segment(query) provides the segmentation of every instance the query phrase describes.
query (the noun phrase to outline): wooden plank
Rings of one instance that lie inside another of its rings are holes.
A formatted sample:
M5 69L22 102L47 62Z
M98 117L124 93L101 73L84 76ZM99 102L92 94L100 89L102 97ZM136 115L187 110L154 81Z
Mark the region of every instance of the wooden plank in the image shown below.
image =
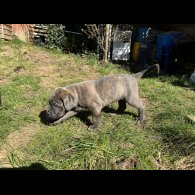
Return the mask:
M12 31L12 26L8 25L10 26L7 25L4 25L4 29Z
M34 36L43 36L47 37L48 35L47 34L35 33L34 32Z
M12 37L12 31L10 31L6 29L4 29L4 34L11 35Z
M48 29L40 28L34 28L35 31L43 30L44 31L48 31Z
M12 29L10 28L5 28L3 29L11 32L12 32Z
M12 27L12 24L4 24L4 25Z
M2 37L7 36L12 37L12 35L4 33L3 35L0 31L0 34Z
M47 33L47 31L45 30L36 30L35 28L34 32Z
M35 31L32 33L41 34L49 34L47 32L41 31Z
M3 39L4 37L4 27L3 29L4 25L2 23L1 25L1 31Z
M7 40L11 40L12 38L12 36L10 36L4 35L3 39Z
M49 33L42 31L34 31L34 33L38 33L47 34Z
M12 36L6 34L2 35L1 33L2 38L3 37L7 36L5 37L11 37L12 39Z
M29 26L30 31L31 30L34 30L34 27L33 26Z
M11 33L12 35L12 31L7 29L4 29L4 32Z
M47 34L39 33L33 33L34 36L38 35L43 36L47 36Z
M12 36L4 34L5 35L0 34L2 38L7 37L13 38L12 37Z
M12 29L9 29L5 28L3 29L12 33Z
M48 27L47 26L35 25L34 28L43 29L48 29Z
M49 29L47 28L40 28L42 27L38 28L34 27L34 30L42 30L47 31Z
M7 34L4 34L4 37L11 37L12 39L12 36Z

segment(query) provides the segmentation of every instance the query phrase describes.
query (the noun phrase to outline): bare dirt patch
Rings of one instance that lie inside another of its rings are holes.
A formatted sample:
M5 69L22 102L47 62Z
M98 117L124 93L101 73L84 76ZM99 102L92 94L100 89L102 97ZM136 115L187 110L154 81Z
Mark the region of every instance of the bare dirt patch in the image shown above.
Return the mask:
M0 85L10 84L8 83L12 82L7 78L0 78Z
M175 169L178 170L195 170L195 156L187 156L189 157L185 157L175 163Z
M12 152L16 150L24 147L31 139L36 133L39 128L39 126L37 125L35 126L31 126L23 127L18 131L11 133L7 138L5 143L0 149L0 167L7 168L12 166L9 161L9 156Z
M46 66L46 65L54 63L55 59L52 57L47 53L43 51L35 51L37 52L32 51L31 52L27 52L25 55L25 59L37 64L38 65Z
M1 47L1 49L0 56L11 57L15 57L15 54L14 49L9 46L5 46Z
M24 58L37 65L33 68L33 69L25 71L24 74L38 76L41 78L41 82L40 85L47 88L52 88L58 84L59 76L59 74L61 73L57 72L55 65L60 62L59 61L55 56L51 56L47 53L43 51L35 52L31 51L26 53Z
M137 157L128 157L130 158L126 158L116 161L117 166L116 168L120 170L134 170L136 168L138 161Z
M44 88L53 89L57 87L61 83L65 81L67 81L68 83L69 78L78 78L81 80L92 79L96 78L99 74L94 74L94 68L87 65L83 62L82 66L76 61L72 58L66 58L66 56L58 57L56 56L40 50L41 51L29 51L24 55L24 59L25 59L37 65L30 70L26 70L21 74L38 76L42 79L40 85L44 87Z

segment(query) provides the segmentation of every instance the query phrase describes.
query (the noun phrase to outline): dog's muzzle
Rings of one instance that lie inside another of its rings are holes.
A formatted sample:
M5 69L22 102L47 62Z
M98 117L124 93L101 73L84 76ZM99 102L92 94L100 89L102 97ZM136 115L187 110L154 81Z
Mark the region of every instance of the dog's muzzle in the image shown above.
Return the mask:
M49 108L47 111L46 109L46 113L47 117L53 120L56 120L64 116L67 112L65 111L61 114L60 115L51 111Z

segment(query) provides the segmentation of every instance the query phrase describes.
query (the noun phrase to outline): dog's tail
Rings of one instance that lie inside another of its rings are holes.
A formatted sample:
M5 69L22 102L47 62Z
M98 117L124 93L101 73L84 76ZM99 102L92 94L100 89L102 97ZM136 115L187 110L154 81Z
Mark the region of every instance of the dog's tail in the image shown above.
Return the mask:
M132 76L133 76L137 79L139 79L149 70L155 67L156 69L157 67L157 72L159 76L160 68L159 64L155 64L151 66L150 66L146 69L137 73L133 74Z

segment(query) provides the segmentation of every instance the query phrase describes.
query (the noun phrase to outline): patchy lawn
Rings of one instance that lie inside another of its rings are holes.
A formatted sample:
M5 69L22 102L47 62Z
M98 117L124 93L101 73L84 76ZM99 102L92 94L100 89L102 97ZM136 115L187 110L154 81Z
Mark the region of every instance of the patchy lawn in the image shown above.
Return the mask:
M146 106L146 124L144 129L135 124L135 118L137 114L137 109L130 107L127 108L124 114L118 115L109 114L117 110L117 103L111 104L103 110L101 118L101 124L99 128L93 132L88 132L86 122L91 119L91 115L87 112L83 112L61 124L54 126L47 126L41 123L39 115L47 106L47 100L52 91L57 87L76 82L98 78L104 75L122 73L128 73L117 65L109 64L105 67L100 64L93 55L81 56L70 54L65 54L58 52L49 50L16 40L10 42L0 41L0 90L2 98L2 105L0 108L0 167L12 167L38 169L132 169L141 170L145 169L149 170L154 169L195 169L195 125L187 119L187 115L195 115L195 95L194 86L189 84L185 75L183 77L167 76L162 76L158 78L144 78L139 80L140 94Z

